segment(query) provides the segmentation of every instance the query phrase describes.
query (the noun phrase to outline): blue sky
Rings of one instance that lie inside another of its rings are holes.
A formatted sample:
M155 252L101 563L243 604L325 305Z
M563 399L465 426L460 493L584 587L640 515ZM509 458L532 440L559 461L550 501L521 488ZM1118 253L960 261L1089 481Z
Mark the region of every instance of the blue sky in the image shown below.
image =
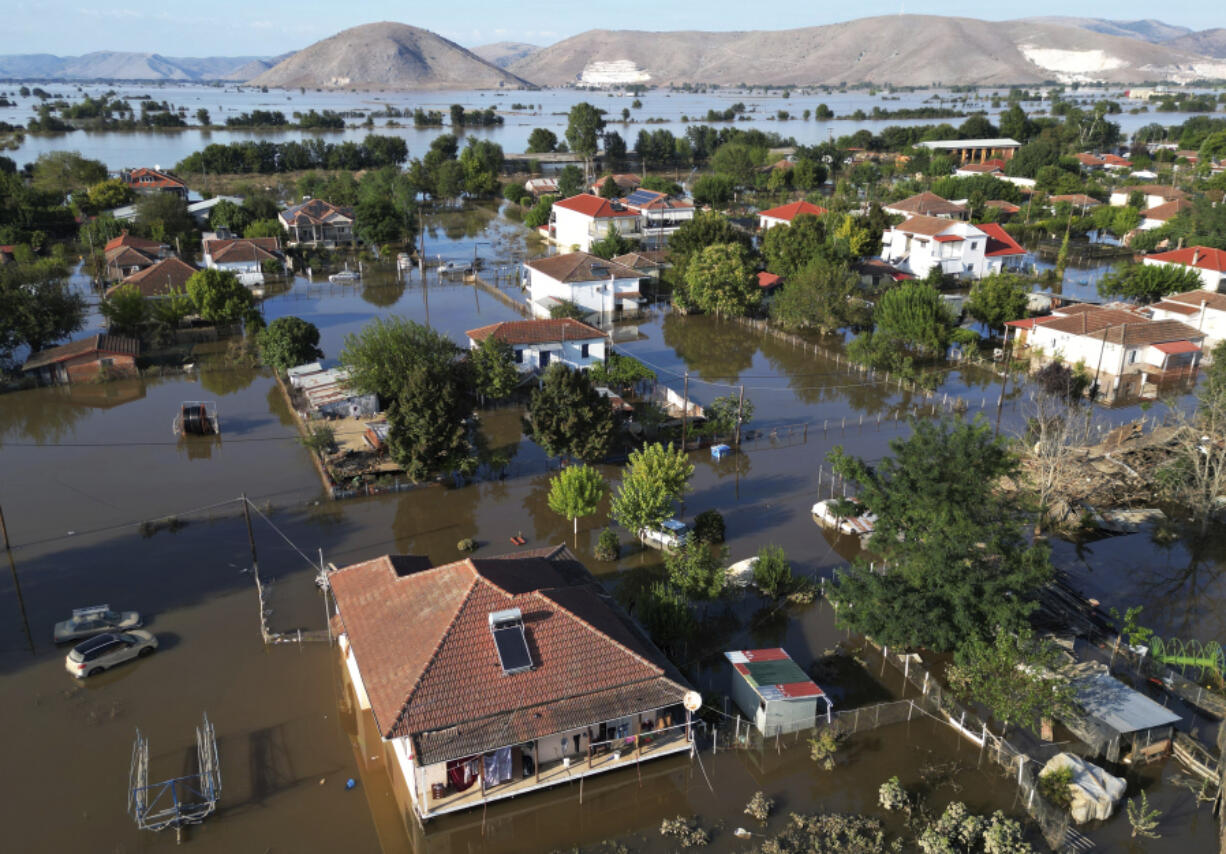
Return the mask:
M468 47L496 41L523 41L545 45L589 29L604 28L659 30L694 29L778 29L825 24L853 18L905 12L1000 19L1030 15L1079 15L1126 20L1155 17L1169 24L1201 29L1226 26L1226 4L1194 0L1174 0L1160 5L1124 0L1108 5L1041 0L1015 5L990 7L982 2L921 2L914 0L866 0L833 8L807 0L777 0L760 6L739 0L623 0L613 3L576 3L572 0L461 0L451 3L335 2L275 0L209 0L186 3L181 0L108 0L107 4L62 0L6 0L0 31L0 54L43 53L74 55L97 50L149 51L169 56L272 55L301 48L353 25L384 20L399 21L432 30Z

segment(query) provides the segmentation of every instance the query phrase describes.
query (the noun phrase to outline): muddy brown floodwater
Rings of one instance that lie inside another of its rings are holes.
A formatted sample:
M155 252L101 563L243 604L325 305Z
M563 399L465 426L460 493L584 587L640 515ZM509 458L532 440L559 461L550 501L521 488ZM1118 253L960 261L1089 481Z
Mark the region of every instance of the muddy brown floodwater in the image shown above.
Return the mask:
M194 727L206 710L218 735L224 788L218 814L187 834L197 851L510 852L567 849L616 838L635 850L670 851L657 832L662 817L697 814L713 832L713 850L746 850L731 830L751 824L741 809L755 790L777 799L776 828L789 810L875 811L876 789L891 774L916 787L934 764L959 763L927 796L934 812L955 796L980 811L1017 811L1010 782L978 765L974 747L926 718L854 736L835 772L817 771L802 739L760 751L732 751L647 763L641 771L599 776L586 785L582 806L574 785L494 805L484 819L475 811L407 830L390 804L384 770L351 748L352 722L341 712L337 658L325 642L263 646L246 530L235 499L244 492L255 502L254 533L272 630L323 629L323 603L310 581L320 555L339 566L390 552L422 553L438 563L457 559L456 541L473 536L484 555L509 551L515 533L536 545L573 540L567 523L546 508L547 483L556 465L522 436L518 406L484 411L483 428L492 446L511 452L508 467L470 484L432 484L405 493L339 502L326 501L271 374L243 369L0 395L0 502L14 546L11 567L0 574L0 680L6 705L0 747L10 779L0 804L6 851L128 851L170 849L174 836L138 831L125 811L127 772L136 727L151 740L151 779L175 777L189 769ZM779 341L731 323L659 313L618 329L618 348L647 362L678 391L688 369L692 397L703 404L744 384L761 434L724 462L695 451L695 477L682 514L717 508L726 516L730 559L746 558L767 542L784 546L798 573L824 578L856 554L856 543L827 535L809 517L825 455L836 445L875 461L909 428L889 416L916 400ZM1084 545L1056 544L1055 557L1108 606L1143 603L1159 632L1221 641L1226 600L1220 545L1158 547L1143 533ZM347 335L378 315L398 314L425 321L462 343L464 330L519 315L489 292L432 277L399 282L390 271L373 270L356 286L300 281L264 304L266 316L299 315L319 325L327 358L335 360ZM97 603L141 610L162 645L156 655L80 683L64 671L65 648L51 645L51 625L77 607ZM779 611L751 594L711 606L707 638L713 650L782 644L806 668L845 637L821 604ZM1214 837L1210 815L1175 779L1179 769L1169 760L1130 777L1167 816L1151 851L1208 850ZM435 223L426 250L447 259L520 257L531 251L518 227L487 210L448 214ZM608 508L581 522L576 551L611 590L625 598L661 572L659 555L623 539L623 556L611 564L591 557ZM223 427L220 441L175 441L169 424L181 400L217 400ZM899 695L902 681L886 669L853 685L827 685L840 708ZM969 367L950 374L940 393L958 394L993 415L997 377ZM719 655L695 653L683 662L690 680L717 707L728 686ZM1104 851L1126 849L1127 823L1120 818L1086 830ZM507 294L519 294L512 267L490 261L489 276ZM1013 395L1002 413L1006 430L1022 416Z

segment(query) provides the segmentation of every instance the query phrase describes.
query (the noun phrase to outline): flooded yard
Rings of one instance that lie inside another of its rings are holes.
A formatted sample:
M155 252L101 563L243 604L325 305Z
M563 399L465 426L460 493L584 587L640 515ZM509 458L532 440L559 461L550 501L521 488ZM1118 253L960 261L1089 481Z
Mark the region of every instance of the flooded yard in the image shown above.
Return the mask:
M207 711L217 730L224 788L219 813L187 836L195 850L505 852L596 846L609 838L636 850L671 851L657 831L662 818L696 814L712 832L712 851L746 850L731 833L738 825L761 831L741 810L755 790L776 798L776 829L789 811L875 811L877 786L892 774L925 791L933 812L955 798L982 812L1000 809L1019 815L1012 784L978 761L977 749L943 725L924 718L854 736L833 772L818 771L802 738L758 749L646 762L640 769L588 780L580 807L575 784L407 829L391 802L384 768L351 749L352 722L338 705L340 677L335 651L325 643L262 645L247 529L235 498L244 493L255 503L253 534L273 630L324 629L323 602L310 581L319 560L344 565L391 552L426 554L435 564L458 559L457 541L472 536L485 556L511 551L517 533L531 546L573 541L569 523L547 508L548 481L557 464L522 436L520 407L506 406L482 412L482 430L512 458L501 478L423 486L394 495L328 502L271 373L243 369L11 393L0 398L0 502L14 548L11 570L0 574L0 673L9 714L0 750L20 775L0 807L12 850L69 850L131 851L170 848L174 836L141 833L125 813L126 775L136 727L151 740L151 780L185 773L200 713ZM684 517L715 507L726 517L730 560L751 556L767 542L783 546L798 573L825 578L857 552L857 543L819 529L810 516L827 452L836 445L875 461L909 428L892 416L921 404L919 397L736 323L655 311L619 333L618 349L649 364L663 382L703 403L746 387L757 437L724 461L698 450ZM1108 607L1145 603L1144 622L1162 633L1221 639L1226 602L1222 547L1159 546L1145 533L1082 545L1056 544L1056 561ZM266 318L295 314L318 325L327 359L336 360L345 337L378 315L399 314L429 324L464 344L464 330L520 315L492 294L464 283L372 270L359 285L296 282L263 305ZM97 603L140 610L162 645L156 655L79 683L66 672L50 628L74 608ZM728 649L781 644L806 668L846 638L822 604L779 611L751 593L713 605L713 643ZM532 251L519 228L488 210L444 215L427 234L427 255L471 259L474 248L495 270ZM1172 781L1177 765L1146 767L1151 803L1167 811L1162 838L1146 851L1203 850L1214 836L1208 811ZM660 571L660 556L622 533L622 557L608 564L591 555L608 508L581 522L575 552L611 590L631 589ZM967 365L950 373L936 396L957 395L994 419L1000 379L990 370ZM216 400L223 430L219 440L178 441L169 427L181 401ZM713 703L728 690L722 659L697 655L684 663L691 682ZM886 669L866 698L830 689L842 707L898 696L901 682ZM1126 846L1127 822L1120 817L1087 831L1104 851ZM1015 430L1025 413L1011 382L1001 430ZM513 275L497 286L515 294Z

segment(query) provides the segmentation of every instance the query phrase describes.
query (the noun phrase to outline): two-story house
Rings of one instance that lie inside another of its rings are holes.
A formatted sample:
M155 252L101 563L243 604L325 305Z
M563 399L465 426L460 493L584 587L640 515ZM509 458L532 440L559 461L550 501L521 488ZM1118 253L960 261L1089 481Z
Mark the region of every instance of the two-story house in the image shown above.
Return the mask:
M996 224L979 227L963 221L926 216L913 216L883 234L882 261L921 279L937 266L944 275L960 278L977 279L1004 270L1024 257L1025 251Z
M105 268L104 274L107 281L117 281L154 265L168 253L168 246L157 241L131 236L125 229L120 235L109 240L104 246Z
M145 167L139 167L134 169L126 171L120 173L121 180L133 191L144 194L159 192L171 193L185 200L188 196L188 188L185 182L168 170L163 170L158 167L151 168Z
M541 319L501 322L466 331L471 348L475 349L489 337L504 341L513 348L515 364L518 370L525 373L541 370L554 363L563 363L574 369L585 370L606 359L607 333L573 318Z
M1226 276L1226 251L1204 246L1192 246L1146 256L1143 260L1144 264L1158 266L1166 265L1177 266L1193 270L1200 276L1206 291L1221 291L1223 280Z
M910 197L884 205L882 209L887 213L904 217L923 216L945 219L968 220L969 211L966 205L947 200L928 190Z
M1205 334L1204 346L1210 350L1226 338L1226 295L1213 290L1199 290L1169 295L1150 307L1152 316L1156 320L1178 320Z
M355 219L352 209L335 205L313 197L279 212L278 218L287 236L287 245L329 245L351 243L355 241Z
M622 312L637 310L643 299L639 290L642 274L632 267L583 252L572 252L565 254L545 257L525 263L532 311L535 317L550 318L552 309L565 303L572 303L589 312L603 318L611 318Z
M284 263L278 238L219 238L210 233L202 241L202 257L206 268L226 270L235 274L241 283L248 286L262 285L265 280L265 266L269 261L278 266Z
M582 194L558 201L553 204L546 232L549 239L561 246L587 252L592 244L606 237L611 228L625 238L639 241L646 250L663 247L671 235L694 216L694 208L691 202L674 198L657 191L638 189L621 199L605 199L594 195Z

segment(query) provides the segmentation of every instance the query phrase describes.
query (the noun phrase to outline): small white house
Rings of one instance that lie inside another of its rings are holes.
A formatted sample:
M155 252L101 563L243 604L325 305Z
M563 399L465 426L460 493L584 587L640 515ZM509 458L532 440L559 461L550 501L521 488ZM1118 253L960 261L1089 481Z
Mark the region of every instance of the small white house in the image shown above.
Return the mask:
M828 210L804 200L758 212L759 229L763 231L779 225L790 225L797 216L803 215L822 216Z
M271 261L279 265L283 263L279 239L274 237L262 238L219 238L213 233L207 233L202 241L202 258L206 267L232 272L243 285L250 286L262 285L265 281L264 264Z
M576 247L580 252L587 252L593 243L603 239L611 227L624 238L637 240L642 237L639 212L629 208L617 200L608 200L595 195L581 194L554 203L551 210L548 235L551 240L566 248Z
M1193 204L1181 198L1146 209L1138 228L1143 231L1152 230L1159 228L1181 213L1192 208Z
M1127 205L1132 194L1139 192L1144 198L1144 209L1153 208L1166 203L1178 200L1186 200L1186 194L1176 187L1154 184L1145 184L1122 187L1112 191L1109 200L1110 206L1123 206Z
M983 229L962 221L926 216L914 216L883 234L882 260L921 279L938 266L943 274L960 278L978 279L1004 269L1006 260L1020 257L1025 252L1001 230L996 238L991 238ZM998 235L1004 235L1003 242Z
M516 367L525 373L541 370L558 361L574 369L585 370L606 359L608 335L600 330L572 318L560 318L501 322L466 331L471 348L475 349L485 340L491 337L505 342L513 348Z
M1203 246L1193 246L1147 256L1143 259L1143 263L1149 265L1166 265L1179 266L1195 270L1204 284L1205 291L1221 291L1223 280L1226 276L1226 251Z
M582 252L574 252L528 261L525 265L533 314L537 317L548 318L552 307L568 301L600 317L613 317L624 312L637 310L643 301L639 289L641 274L634 268Z
M1208 290L1199 290L1184 293L1169 295L1151 307L1153 320L1178 320L1205 334L1204 346L1211 349L1226 338L1226 294Z
M782 648L728 651L725 656L732 666L732 696L740 711L754 722L759 731L765 736L794 732L814 726L819 715L830 721L833 704L821 688L794 662Z

